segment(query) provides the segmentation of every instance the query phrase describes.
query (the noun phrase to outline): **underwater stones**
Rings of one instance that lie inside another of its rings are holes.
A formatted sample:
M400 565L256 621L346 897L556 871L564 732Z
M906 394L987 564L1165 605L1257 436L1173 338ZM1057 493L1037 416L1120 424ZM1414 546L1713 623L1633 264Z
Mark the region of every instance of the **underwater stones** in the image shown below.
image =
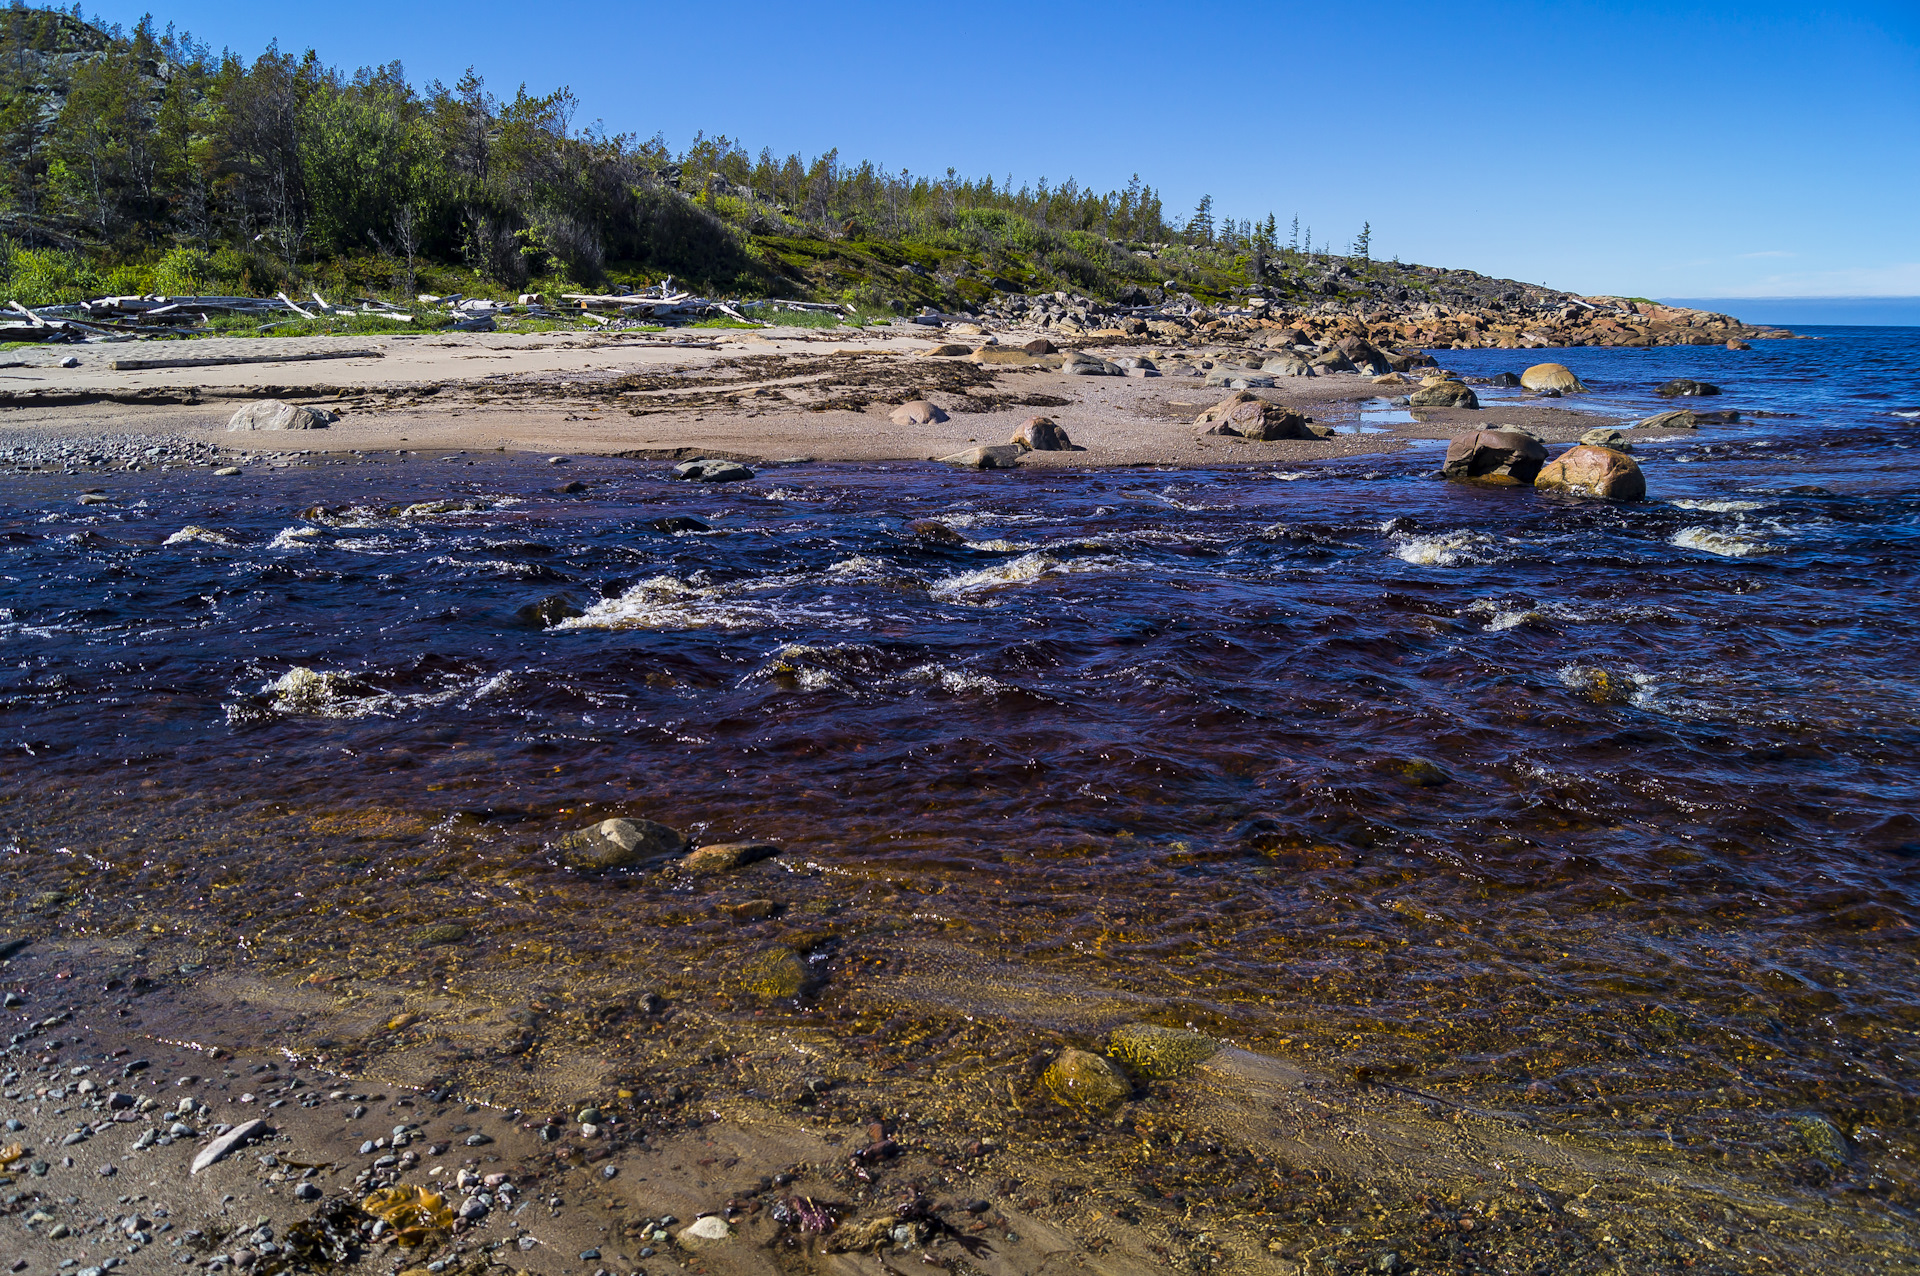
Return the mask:
M746 466L730 460L701 458L682 462L674 466L671 475L674 479L707 483L743 481L753 479L756 473Z
M231 431L296 430L324 429L339 419L336 415L323 409L288 403L278 399L264 399L245 405L230 418L227 429Z
M1062 1103L1090 1112L1103 1112L1111 1109L1131 1096L1132 1088L1118 1068L1106 1058L1083 1050L1069 1048L1062 1051L1044 1073L1042 1081Z
M1009 442L1036 451L1056 451L1073 450L1074 446L1066 431L1046 416L1035 416L1022 423Z
M1110 1037L1110 1053L1119 1058L1140 1075L1157 1080L1175 1079L1184 1075L1218 1051L1221 1043L1216 1039L1194 1031L1170 1028L1148 1023L1131 1023L1114 1030Z
M950 419L944 410L926 400L915 400L899 405L890 412L888 418L892 424L903 427L920 426L942 423Z
M1426 384L1409 396L1410 405L1416 407L1443 407L1476 408L1480 406L1475 392L1462 382L1455 380L1442 380L1432 384Z
M1688 410L1675 410L1657 414L1636 422L1629 428L1642 429L1698 429L1699 414Z
M798 997L808 984L808 969L799 954L787 947L772 947L751 955L742 962L737 972L737 981L746 992L762 1000L783 1000Z
M967 543L966 538L948 525L935 519L917 519L906 524L902 531L922 542L955 545L963 545Z
M1397 759L1390 764L1391 768L1403 781L1416 787L1438 787L1451 782L1452 777L1443 769L1429 760L1419 758Z
M1850 1151L1846 1138L1834 1124L1822 1116L1807 1114L1790 1119L1790 1128L1801 1143L1812 1156L1832 1167L1838 1168L1849 1159Z
M1688 378L1675 378L1655 388L1654 393L1664 397L1690 397L1717 396L1723 392L1718 386Z
M556 844L564 863L571 868L593 870L626 867L648 860L678 853L685 847L686 839L682 834L667 826L645 819L612 818L565 836Z
M1019 458L1027 449L1019 444L1000 445L977 447L939 458L940 462L958 467L980 470L1015 468Z
M677 1239L682 1246L689 1249L696 1249L724 1244L733 1238L732 1230L725 1220L716 1215L708 1215L698 1219L679 1232Z
M1519 376L1519 384L1527 389L1537 391L1557 391L1562 394L1586 392L1587 388L1566 365L1557 363L1541 363L1528 368Z
M417 935L416 940L419 946L428 947L460 942L470 935L470 928L464 924L456 922L443 922L423 928Z
M1449 445L1442 471L1443 476L1452 479L1472 479L1523 484L1533 482L1547 458L1545 446L1530 434L1516 429L1494 429L1478 431L1455 438Z
M1535 488L1577 495L1624 501L1639 501L1646 495L1645 479L1636 461L1623 453L1607 447L1584 444L1575 447L1540 470L1534 481Z
M754 841L743 841L732 843L705 845L694 849L682 858L679 867L694 874L709 875L731 872L745 866L779 854L780 848L769 843Z

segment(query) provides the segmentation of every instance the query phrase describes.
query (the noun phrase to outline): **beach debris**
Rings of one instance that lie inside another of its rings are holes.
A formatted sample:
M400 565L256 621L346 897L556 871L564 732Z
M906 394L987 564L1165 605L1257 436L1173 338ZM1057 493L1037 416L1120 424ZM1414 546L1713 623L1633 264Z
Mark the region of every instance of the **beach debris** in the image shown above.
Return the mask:
M1558 363L1541 363L1527 368L1518 378L1520 386L1533 391L1557 391L1562 394L1587 392L1587 388L1566 365Z
M196 1174L227 1157L233 1150L265 1131L266 1123L263 1119L255 1118L242 1123L216 1138L197 1154L191 1163L190 1174Z
M361 1201L360 1209L391 1228L393 1241L404 1248L413 1248L443 1239L453 1229L455 1216L446 1196L417 1185L400 1184L371 1193Z
M1695 397L1716 396L1722 393L1721 387L1689 378L1677 378L1668 381L1655 388L1654 393L1664 397Z
M652 820L633 818L610 818L562 837L555 844L564 863L573 868L591 870L626 867L680 853L686 845L686 837L678 831Z
M254 355L190 356L141 358L122 358L111 361L110 366L113 371L138 371L189 368L235 366L269 363L308 362L330 360L375 359L384 357L380 350L355 348L340 350L294 351Z
M707 483L729 482L752 480L756 473L746 466L730 460L706 458L682 462L673 466L672 477L676 479Z
M913 400L899 405L889 413L889 421L896 426L907 427L944 423L950 419L948 414L941 408L926 400Z
M274 431L326 429L339 419L337 415L324 409L273 399L253 401L239 409L228 422L228 432L245 431Z
M1624 453L1611 448L1584 444L1573 448L1541 469L1534 481L1535 488L1577 495L1624 501L1637 501L1645 498L1646 486L1644 476L1637 462Z
M1547 459L1546 447L1533 434L1507 427L1479 431L1455 438L1449 445L1442 471L1443 477L1523 484L1533 482Z

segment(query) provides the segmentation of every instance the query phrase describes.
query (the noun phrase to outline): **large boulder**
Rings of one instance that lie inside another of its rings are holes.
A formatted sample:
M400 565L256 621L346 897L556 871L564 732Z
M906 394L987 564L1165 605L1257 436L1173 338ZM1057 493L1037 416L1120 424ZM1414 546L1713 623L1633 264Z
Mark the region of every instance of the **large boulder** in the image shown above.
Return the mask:
M950 418L944 410L925 400L915 400L900 405L891 411L888 418L892 424L903 427L922 426L946 422Z
M668 826L644 819L611 818L567 835L555 843L564 863L573 868L591 870L629 867L653 859L680 854L687 844L684 835Z
M1267 335L1261 342L1264 347L1277 350L1290 349L1296 346L1313 344L1310 338L1298 328L1285 328Z
M1066 431L1046 416L1035 416L1027 420L1015 431L1010 443L1036 451L1053 451L1076 450Z
M1311 356L1310 363L1315 369L1330 372L1352 372L1356 370L1352 361L1341 351L1334 349Z
M1314 375L1311 365L1297 353L1288 352L1269 358L1263 362L1259 370L1264 376L1279 377L1309 377Z
M1247 403L1264 402L1260 397L1245 389L1241 389L1200 413L1194 420L1195 425L1208 425L1225 419L1239 406Z
M1302 415L1265 401L1256 398L1237 404L1222 417L1218 418L1206 433L1215 435L1232 436L1261 441L1318 438Z
M1528 368L1520 375L1519 382L1524 388L1536 391L1557 391L1562 394L1587 392L1587 388L1569 368L1560 363L1542 363Z
M1641 469L1633 458L1611 448L1584 444L1573 448L1540 470L1533 483L1536 488L1575 495L1636 502L1646 496L1646 484Z
M1064 354L1061 371L1070 375L1123 375L1125 370L1104 359L1090 355L1083 351L1074 351Z
M1028 448L1018 444L975 447L940 458L941 462L958 467L978 470L1015 468L1019 458Z
M1370 376L1379 376L1393 370L1385 354L1366 340L1359 338L1350 338L1341 342L1338 347L1357 371Z
M337 415L320 408L290 403L275 399L265 399L250 403L238 410L230 420L227 427L229 431L298 430L324 429L338 420Z
M1044 338L1036 338L1019 347L1022 352L1032 356L1044 356L1058 353L1057 348L1048 340Z
M1655 388L1654 393L1664 397L1684 397L1715 396L1723 393L1718 386L1688 378L1675 378Z
M1414 407L1443 407L1476 408L1480 406L1475 392L1462 382L1455 380L1444 380L1426 385L1409 395L1409 404Z
M1442 472L1445 477L1521 483L1533 482L1546 460L1547 452L1540 440L1522 430L1495 428L1457 437L1450 443Z

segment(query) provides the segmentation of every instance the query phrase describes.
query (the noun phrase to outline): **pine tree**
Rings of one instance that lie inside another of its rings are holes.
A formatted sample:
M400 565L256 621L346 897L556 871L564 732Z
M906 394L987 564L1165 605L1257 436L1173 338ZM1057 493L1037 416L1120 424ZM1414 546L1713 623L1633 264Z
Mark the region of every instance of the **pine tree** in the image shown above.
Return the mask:
M1300 222L1297 213L1292 220L1289 249L1296 253L1300 251Z
M1363 228L1353 245L1353 255L1364 261L1370 259L1370 222L1363 223Z
M1213 201L1209 194L1202 197L1187 225L1185 233L1189 242L1199 244L1210 244L1214 237L1215 224L1212 211Z

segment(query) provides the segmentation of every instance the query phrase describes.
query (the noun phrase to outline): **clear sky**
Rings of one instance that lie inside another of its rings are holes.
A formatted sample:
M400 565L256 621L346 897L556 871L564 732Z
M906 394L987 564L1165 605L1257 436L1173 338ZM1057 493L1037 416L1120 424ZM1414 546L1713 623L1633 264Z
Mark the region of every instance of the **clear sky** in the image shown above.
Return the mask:
M831 147L896 168L1119 187L1136 171L1180 211L1210 192L1221 214L1302 219L1318 240L1342 246L1369 221L1376 256L1468 268L1587 293L1707 297L1920 295L1920 3L1401 4L1195 3L826 3L438 0L337 0L299 6L192 0L165 5L99 0L86 13L130 24L145 12L251 58L273 40L347 68L399 59L416 85L474 67L497 93L571 85L583 104L579 119L684 145L698 129L809 156Z

